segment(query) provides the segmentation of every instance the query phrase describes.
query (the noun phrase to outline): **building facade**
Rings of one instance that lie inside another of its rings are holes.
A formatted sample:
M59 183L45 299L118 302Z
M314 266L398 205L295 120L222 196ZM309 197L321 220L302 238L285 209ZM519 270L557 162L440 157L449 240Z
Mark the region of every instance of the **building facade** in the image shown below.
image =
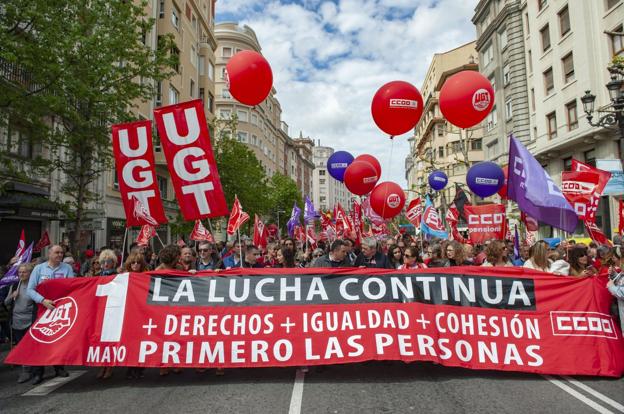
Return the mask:
M347 210L350 206L350 200L351 194L343 183L333 178L329 173L327 169L327 162L330 156L335 152L333 148L321 145L319 141L317 146L313 146L313 161L314 165L312 191L314 205L317 209L322 211L331 210L339 203Z
M624 54L623 37L611 33L621 32L624 19L624 4L620 1L608 0L588 1L555 0L529 1L523 0L522 5L525 49L527 53L527 87L530 97L530 126L532 131L530 149L556 183L560 183L561 171L570 169L572 158L594 165L601 159L621 159L619 132L590 126L586 118L580 99L588 89L596 96L596 107L607 105L610 101L606 85L610 78L607 68L614 56ZM602 197L597 216L597 223L609 236L618 223L616 200L612 197ZM541 236L560 236L560 231L547 228L541 229ZM584 226L580 222L576 232L582 235Z
M470 165L483 160L482 139L482 128L478 127L462 131L445 120L439 108L439 92L447 78L460 71L478 69L475 42L471 42L447 52L435 54L429 67L422 86L421 91L424 98L424 109L422 117L414 130L414 136L410 138L411 151L406 160L406 178L408 182L408 189L413 193L407 196L423 195L427 190L428 186L427 177L434 170L443 170L449 178L449 183L442 192L446 201L452 200L455 193L454 183L465 183L465 176Z
M521 0L500 1L490 0L482 0L477 4L472 21L476 27L477 34L476 49L479 54L479 71L490 80L495 93L495 105L483 124L483 145L485 158L502 166L508 164L509 136L511 134L524 143L528 143L530 139L529 104L527 86L526 59L533 55L530 48L525 54Z

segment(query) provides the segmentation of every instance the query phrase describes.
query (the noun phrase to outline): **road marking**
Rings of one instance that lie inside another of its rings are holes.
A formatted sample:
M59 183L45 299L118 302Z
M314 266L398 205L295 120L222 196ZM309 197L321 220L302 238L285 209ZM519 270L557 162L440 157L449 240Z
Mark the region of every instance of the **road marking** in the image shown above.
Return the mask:
M301 410L304 380L305 374L302 369L297 369L291 398L289 410L289 414L300 414Z
M608 404L620 412L624 412L624 406L616 401L599 392L587 385L579 381L567 376L561 376L565 379L572 384L592 395L596 398L599 399Z
M605 414L614 414L614 413L601 405L586 397L582 394L577 391L559 380L547 375L543 375L548 381L560 388L584 403L600 413Z
M81 370L77 371L69 371L69 377L56 377L46 381L40 385L25 393L21 396L44 396L49 394L55 390L59 388L65 384L81 376L87 372L86 370Z

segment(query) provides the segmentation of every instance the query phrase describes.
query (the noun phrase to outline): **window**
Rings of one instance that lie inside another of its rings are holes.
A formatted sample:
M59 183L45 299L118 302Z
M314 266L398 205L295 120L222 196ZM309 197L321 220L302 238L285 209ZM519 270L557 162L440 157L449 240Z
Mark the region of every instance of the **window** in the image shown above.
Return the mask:
M530 92L531 104L531 110L534 111L535 111L535 92L534 88L531 88Z
M237 110L237 114L238 120L244 122L248 122L248 112L244 110Z
M155 106L162 106L162 81L159 81L157 82L156 91Z
M115 166L113 166L112 176L113 188L115 189L119 189L119 184L117 170Z
M529 35L530 33L530 27L528 13L525 13L525 20L526 34Z
M210 80L214 81L214 74L215 68L213 63L211 62L209 62L208 65L208 76Z
M593 149L589 150L584 152L584 157L585 163L594 167L596 166L595 150Z
M530 75L533 71L532 58L532 51L530 50L528 50L527 59L528 69Z
M506 47L508 43L507 30L505 29L503 29L503 31L499 33L500 45L501 50L505 48L507 48Z
M326 174L326 170L322 169L320 170L319 171L319 175L321 176L325 176Z
M537 137L537 127L533 127L533 139L535 139L536 141Z
M496 91L496 77L494 72L489 78L488 78L491 84L494 91Z
M230 99L231 97L231 95L228 89L223 89L222 92L222 98L226 99Z
M543 53L550 49L551 44L550 41L549 26L547 23L547 25L543 27L540 31L542 46Z
M437 128L437 136L439 137L443 137L444 135L444 126L442 125L437 125L436 130Z
M209 91L208 96L208 106L209 112L214 113L214 96Z
M167 184L167 177L157 176L157 180L158 186L161 196L162 199L167 199L168 196L167 193L168 188Z
M548 135L549 139L553 139L557 138L557 127L556 114L557 113L553 112L547 115L546 116L547 121Z
M611 49L613 56L618 56L624 54L624 36L620 35L614 34L610 35L611 45ZM619 33L623 31L623 27L624 26L620 25L612 31Z
M507 86L510 82L510 68L509 64L505 64L503 68L503 82L504 86Z
M485 68L493 59L493 48L491 44L486 47L486 48L483 53L483 59L482 57L483 65Z
M560 31L561 37L565 36L570 30L570 25L569 10L567 4L558 14Z
M169 104L177 104L179 101L179 93L174 87L170 85L169 88Z
M247 143L247 141L248 133L243 131L238 131L237 133L237 137L238 141L243 143Z
M176 58L175 59L174 66L173 66L175 71L179 73L180 69L180 52L178 48L174 46L171 49L171 55Z
M574 69L573 56L572 52L571 52L562 59L563 70L564 78L564 83L566 84L574 80L575 78Z
M257 145L258 141L258 140L257 136L252 134L251 139L251 144L253 145Z
M487 131L490 131L496 126L497 122L497 114L496 107L493 107L492 111L489 113L486 119L486 127Z
M190 52L190 58L191 64L195 67L197 67L197 56L198 58L197 52L195 47L191 45Z
M228 109L221 109L219 113L219 118L222 119L229 119L231 115L231 111Z
M470 143L470 150L475 151L481 151L482 149L482 139L473 139Z
M222 52L222 57L227 58L231 57L232 55L232 48L230 47L223 47Z
M197 19L195 15L193 13L191 21L192 25L192 26L196 33L197 33L198 26L197 23Z
M541 11L547 4L547 0L537 0L538 6L538 11Z
M443 146L439 146L438 149L438 157L440 158L444 157L444 148Z
M199 88L199 99L201 100L203 105L205 106L205 89L203 88Z
M177 6L173 5L171 18L171 22L174 27L179 30L180 14L180 12Z
M253 125L257 125L258 123L258 116L256 114L252 114L251 117L251 122Z
M487 159L491 159L497 156L498 154L498 139L496 139L491 142L487 144L487 150L486 157Z
M550 95L554 90L554 85L553 72L552 68L547 69L543 74L544 80L545 92L546 96Z
M505 102L505 112L506 120L508 121L512 119L513 115L513 109L512 100L510 99Z
M324 185L326 183L326 179L319 179L319 184Z
M606 9L608 10L612 8L619 3L620 0L606 0Z
M223 67L221 71L221 79L224 80L227 78L227 74L226 67Z
M159 3L159 18L164 18L165 14L165 0L160 0Z
M571 171L572 169L572 157L568 157L563 159L563 170L566 171Z
M195 82L192 78L190 81L190 97L193 98L195 97Z

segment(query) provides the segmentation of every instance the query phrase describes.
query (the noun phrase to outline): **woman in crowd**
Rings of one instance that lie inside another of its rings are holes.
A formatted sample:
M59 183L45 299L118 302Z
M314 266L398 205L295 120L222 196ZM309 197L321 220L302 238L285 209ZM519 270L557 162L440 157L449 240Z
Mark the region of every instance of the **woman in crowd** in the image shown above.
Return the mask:
M388 260L392 268L396 269L400 268L400 267L403 263L402 257L403 255L402 249L397 245L392 245L388 250Z
M273 267L280 268L292 268L296 267L295 258L295 251L288 247L281 247L277 252L276 258L277 264Z
M429 249L430 249L430 259L427 265L429 268L442 267L449 267L449 261L443 258L443 254L442 245L438 243L434 243L436 244L431 245Z
M175 244L170 244L165 246L161 249L159 253L159 258L160 264L155 270L178 270L177 268L181 255L181 250L179 246ZM159 372L159 376L164 376L169 375L169 368L161 368ZM174 369L173 371L177 373L181 372L180 369Z
M85 275L86 276L100 276L101 274L101 267L99 259L99 257L94 257L91 261L89 268L89 269Z
M547 257L547 250L544 243L540 241L538 241L530 247L529 254L529 259L524 263L523 267L530 269L536 270L540 270L544 272L549 272L550 268L550 264Z
M277 254L279 249L279 245L274 242L272 242L267 245L267 253L265 257L264 263L265 267L274 267L277 263Z
M10 287L8 294L4 302L5 306L9 309L11 314L10 319L12 340L15 345L21 340L28 330L36 315L36 307L34 301L28 296L27 291L29 278L34 266L29 263L18 266L18 282ZM33 376L30 367L26 366L22 366L17 382L22 383L28 381Z
M137 251L129 254L129 255L125 262L124 267L124 271L129 272L136 273L140 273L144 272L148 270L148 266L145 260L144 255ZM144 377L144 368L140 367L129 367L126 374L126 378L131 379Z
M597 272L595 268L589 264L589 260L587 250L588 249L584 247L578 246L571 249L568 254L568 261L570 265L570 276L584 277L585 276L594 276Z
M506 260L508 247L503 241L497 240L492 240L488 245L485 250L486 260L481 266L490 267L503 267L514 266Z
M104 249L106 250L102 250L98 258L101 268L100 276L107 276L116 274L117 265L118 261L117 256L114 251L109 249ZM107 379L111 377L113 372L113 367L102 367L98 373L97 376L98 379Z
M419 254L417 248L409 246L405 250L403 257L403 263L397 269L417 269L428 268L423 262L422 264L422 259Z
M466 260L465 250L462 244L457 241L453 240L446 244L446 257L448 261L448 266L456 266L471 265L471 263Z
M556 249L548 252L548 258L551 264L550 265L549 271L555 275L562 276L568 276L570 269L570 265L565 259L564 253L560 249Z

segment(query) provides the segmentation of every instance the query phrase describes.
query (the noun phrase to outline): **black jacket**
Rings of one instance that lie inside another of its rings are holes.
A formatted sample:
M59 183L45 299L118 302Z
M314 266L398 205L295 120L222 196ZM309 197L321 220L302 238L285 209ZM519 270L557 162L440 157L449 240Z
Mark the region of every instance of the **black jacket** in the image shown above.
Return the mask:
M390 262L387 256L377 251L374 256L369 259L365 257L363 253L359 254L355 261L354 266L358 267L360 266L364 266L368 268L378 268L393 269L394 267Z

